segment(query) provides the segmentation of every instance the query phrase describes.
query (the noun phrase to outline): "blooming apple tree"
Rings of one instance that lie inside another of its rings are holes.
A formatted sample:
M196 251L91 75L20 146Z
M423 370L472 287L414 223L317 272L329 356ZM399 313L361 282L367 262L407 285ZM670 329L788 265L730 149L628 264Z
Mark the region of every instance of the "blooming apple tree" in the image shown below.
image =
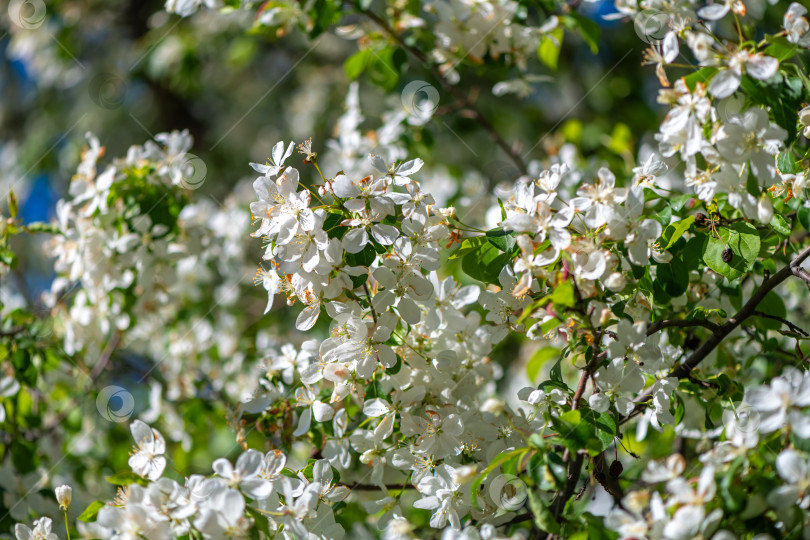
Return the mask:
M12 464L0 481L17 540L50 539L65 537L132 539L311 538L461 539L540 538L810 538L810 390L808 328L810 297L810 26L806 7L739 0L721 2L617 0L612 16L649 44L642 60L654 77L661 119L641 153L618 149L622 160L606 160L569 142L542 158L530 160L500 133L462 83L465 61L510 73L490 89L495 96L530 96L535 85L555 81L534 73L530 58L556 70L564 36L598 49L599 25L578 11L579 3L442 0L423 4L319 1L310 3L168 0L165 11L185 17L223 17L249 11L249 32L318 36L335 30L358 44L343 66L349 79L368 77L384 90L393 90L408 57L422 65L513 164L510 180L474 193L447 191L440 155L414 152L438 110L431 85L407 88L368 132L357 84L351 84L331 140L275 141L268 157L222 204L198 194L209 173L188 131L165 132L109 161L100 140L92 134L52 223L23 223L12 192L0 239L0 278L17 266L16 237L44 236L56 276L45 296L47 317L4 307L0 391L3 454ZM136 410L133 394L116 384L97 392L97 414L73 418L70 413L104 370L125 366L128 356L151 359L139 375L149 405ZM197 449L208 433L224 426L234 446ZM108 456L105 446L121 438L127 425L129 456ZM58 487L48 479L64 458L69 465ZM263 317L248 316L258 290Z

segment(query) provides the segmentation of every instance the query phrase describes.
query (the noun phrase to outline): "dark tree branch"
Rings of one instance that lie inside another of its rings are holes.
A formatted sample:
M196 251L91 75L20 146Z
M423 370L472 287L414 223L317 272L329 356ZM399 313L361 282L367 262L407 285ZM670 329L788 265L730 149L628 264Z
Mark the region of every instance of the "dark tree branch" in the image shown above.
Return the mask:
M755 314L757 307L767 294L792 275L797 275L798 270L802 270L800 266L810 255L810 246L808 246L778 272L764 280L760 288L756 290L752 296L739 312L725 322L682 363L671 372L670 376L682 379L689 377L693 369L703 360L733 331L743 323L746 319ZM649 398L652 392L650 387L636 398L636 406L630 414L620 419L620 423L624 423L644 410L644 402Z
M0 337L11 337L16 335L22 332L26 328L23 326L17 326L4 331L0 331Z
M348 487L352 490L365 491L370 491L379 490L382 488L378 485L372 484L364 484L358 483L347 487ZM413 489L417 489L409 483L404 485L387 485L384 487L388 490L396 490Z
M810 286L810 272L799 266L796 266L791 268L793 275L797 276L803 280Z
M696 327L703 327L715 332L720 329L720 325L711 322L707 320L702 320L696 319L694 320L666 320L653 323L647 328L647 336L651 336L653 334L658 332L663 329L675 327L679 328Z
M789 327L790 330L806 337L810 337L810 335L802 329L793 323L781 317L774 315L765 313L758 311L753 311L752 316L772 319L777 321Z
M363 285L364 291L366 295L371 312L374 323L377 324L377 316L374 306L373 308L372 297L366 282L364 282Z

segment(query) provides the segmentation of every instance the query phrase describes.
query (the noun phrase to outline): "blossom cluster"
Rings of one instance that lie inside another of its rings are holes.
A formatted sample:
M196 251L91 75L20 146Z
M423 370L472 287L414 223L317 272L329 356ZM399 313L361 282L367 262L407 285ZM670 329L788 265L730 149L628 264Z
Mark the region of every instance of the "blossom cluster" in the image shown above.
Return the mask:
M121 334L128 348L171 359L162 367L172 399L191 398L201 378L231 399L241 456L213 460L210 475L174 476L158 418L171 430L169 440L186 442L170 411L143 416L129 425L136 444L118 497L95 507L79 530L92 538L250 537L339 538L377 528L384 538L419 538L441 529L443 538L523 538L530 527L556 538L587 530L595 520L585 492L610 494L603 524L625 538L738 538L755 526L759 538L810 532L810 463L808 456L810 388L801 342L809 335L787 317L808 295L797 287L794 305L773 291L789 278L808 283L806 237L793 232L810 224L806 137L810 132L810 83L792 56L810 44L807 10L795 2L787 8L780 33L758 43L714 29L745 14L746 6L738 0L698 7L697 2L616 2L620 13L638 20L652 9L666 18L666 29L645 56L662 87L657 102L669 108L643 159L622 171L567 147L485 200L489 208L473 217L431 189L431 165L407 155L396 139L409 122L406 114L388 111L379 134L361 136L358 86L352 85L330 157L314 144L276 142L266 163L253 163L252 236L263 244L256 282L266 293L265 315L284 302L295 310L295 328L305 334L287 344L257 337L240 354L239 323L193 316L177 307L202 302L213 283L237 284L245 253L227 221L239 219L238 203L223 210L186 199L195 179L187 133L163 134L97 173L102 146L92 138L66 200L61 201L53 251L59 276L51 293L69 354L103 347ZM424 9L436 18L434 59L449 78L457 58L510 55L518 67L546 32L516 27L517 2L435 2ZM529 345L528 378L509 376L497 357L516 342ZM54 538L49 518L16 526L17 539ZM637 448L663 440L668 458L639 466ZM299 8L281 3L264 7L260 25L292 21L279 10ZM349 532L340 523L347 507L375 517ZM680 55L696 61L693 74L670 80ZM0 397L15 395L20 387L11 377L0 379ZM167 2L167 9L187 16L201 3ZM238 291L221 291L221 303L234 308ZM702 464L695 479L684 455ZM415 17L399 22L415 29L426 23ZM253 430L262 438L261 451L251 447ZM184 340L201 323L210 331ZM378 142L385 148L357 160ZM237 336L214 338L214 329ZM672 436L682 448L671 454Z

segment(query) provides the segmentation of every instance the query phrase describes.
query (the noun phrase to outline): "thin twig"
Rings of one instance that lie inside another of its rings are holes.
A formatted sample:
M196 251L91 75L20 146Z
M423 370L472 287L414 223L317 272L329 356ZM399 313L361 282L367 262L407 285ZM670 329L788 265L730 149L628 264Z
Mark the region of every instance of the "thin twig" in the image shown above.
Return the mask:
M420 61L423 65L429 69L444 88L448 92L460 103L461 107L469 111L469 117L476 121L489 135L494 142L508 155L522 175L528 174L528 168L520 153L508 144L470 99L455 86L449 83L436 65L418 48L408 45L390 26L387 21L369 9L362 8L359 3L355 3L356 8L375 23L401 47Z
M372 302L372 298L366 282L364 282L363 287L367 297L368 302L371 312L374 323L377 324L377 315Z
M4 331L0 331L0 337L9 337L13 336L22 332L26 328L23 326L17 326Z
M374 484L367 484L357 483L347 487L353 490L367 491L380 490L381 486ZM409 484L405 484L401 485L385 485L385 490L397 490L412 489L416 489L416 487Z
M806 337L810 337L808 333L793 323L781 317L774 315L758 311L753 311L752 316L772 319L782 323L789 327L791 331L802 335Z
M666 320L660 321L650 324L647 329L647 337L663 329L675 327L679 328L694 327L704 327L714 332L720 330L720 325L711 322L706 320L696 319L692 320Z

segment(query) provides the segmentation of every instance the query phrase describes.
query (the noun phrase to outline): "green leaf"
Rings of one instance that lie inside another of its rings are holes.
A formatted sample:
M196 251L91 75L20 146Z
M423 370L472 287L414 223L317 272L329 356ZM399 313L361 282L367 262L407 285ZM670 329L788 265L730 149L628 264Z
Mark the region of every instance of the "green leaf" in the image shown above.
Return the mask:
M388 91L392 90L399 80L402 66L407 59L407 55L403 50L397 47L388 46L378 51L372 51L373 59L371 59L367 71L369 79L376 85Z
M555 307L572 307L576 304L575 295L573 284L567 280L558 285L550 296L550 298Z
M307 13L310 18L311 24L308 32L310 39L314 39L340 20L341 16L342 0L314 0L307 3L308 8Z
M562 28L558 28L542 38L539 46L538 47L538 59L553 70L556 70L558 66L558 61L562 45L563 36L563 32Z
M467 254L475 251L481 248L481 246L487 242L488 238L481 236L476 236L474 237L464 239L461 244L447 259L450 260L460 258Z
M83 522L96 522L98 511L105 506L104 502L95 499L76 519Z
M142 486L148 485L148 481L135 473L130 471L126 471L111 475L106 477L107 482L114 485L123 486L134 484L138 484Z
M377 257L377 253L372 244L368 243L360 252L354 254L346 252L345 255L345 261L350 266L362 266L367 267L371 265Z
M552 368L550 371L550 377L552 381L559 383L563 383L561 372L561 362L562 358L560 358Z
M757 307L757 311L770 315L782 318L786 318L787 314L785 305L782 299L777 293L770 291L763 299ZM773 319L762 317L756 317L753 319L759 327L768 330L779 330L783 326L781 322Z
M785 218L775 213L769 224L771 228L779 234L786 237L790 235L791 232L790 225Z
M808 231L810 231L810 207L803 206L797 210L797 217L802 226Z
M360 49L346 60L343 67L346 75L350 80L354 80L365 71L373 57L373 52L369 49Z
M713 67L704 67L688 75L683 78L688 88L692 91L694 91L697 83L702 83L706 84L718 70Z
M18 203L16 195L14 193L13 189L10 189L8 193L8 200L9 214L11 218L16 218L18 211Z
M718 230L719 237L709 237L703 248L703 259L709 268L731 280L737 279L752 267L759 253L761 242L758 232L751 224L743 222L733 223L729 228L722 228ZM729 264L723 261L722 254L727 247L732 250L732 259Z
M386 368L385 370L387 375L393 375L397 374L400 370L402 365L402 358L397 353L396 358L396 363L392 366L390 368Z
M528 493L529 508L533 515L535 523L540 530L556 535L560 533L560 526L549 509L545 506L540 498L533 490L529 490Z
M477 250L465 255L462 260L462 270L469 276L484 283L497 284L500 273L503 269L512 259L511 253L503 253L490 243L486 243Z
M508 232L500 228L495 228L485 232L485 234L488 241L502 252L508 253L512 253L516 245L517 232L513 231Z
M618 432L618 424L611 414L607 411L598 414L591 409L587 409L583 414L583 418L587 421L593 423L597 437L602 445L600 451L606 450L613 442Z
M666 226L659 242L662 250L670 249L689 229L694 222L695 216L692 215Z
M257 530L265 534L266 538L270 538L274 535L270 533L269 523L267 517L256 509L248 506L245 508L254 520Z
M543 365L550 360L559 357L560 351L553 347L544 347L537 350L528 361L527 366L527 374L529 381L534 382L538 375Z
M590 47L592 54L596 54L598 51L598 44L601 32L599 25L596 22L577 13L572 13L570 16L576 23L584 40Z
M498 454L490 463L485 470L480 473L471 484L471 493L473 506L477 504L477 495L479 486L488 475L499 466L509 459L522 454L531 450L527 447L523 447L511 451Z
M593 411L589 411L584 419L580 410L572 410L564 413L558 417L551 417L552 423L560 438L562 443L571 453L575 453L582 449L586 449L590 455L596 455L603 450L603 444L601 438L597 436L597 431L595 423L593 420Z
M763 52L767 55L777 58L781 63L793 57L797 52L798 47L794 44L790 43L785 37L773 37L769 36L765 38L770 44Z
M669 200L672 210L676 212L680 212L683 208L687 202L695 198L694 194L686 193L688 194L683 194L672 197Z
M0 262L12 268L16 266L18 258L16 254L10 249L6 247L2 247L0 250Z
M779 153L777 159L777 164L779 171L785 174L797 174L800 170L796 165L793 156L792 152L789 150L784 152Z
M736 480L739 476L739 469L746 460L744 456L738 456L732 463L721 479L720 484L720 494L723 499L725 506L730 512L735 513L740 512L746 505L748 497L744 489L739 485L734 485Z
M706 320L714 322L727 318L727 314L724 310L717 308L707 308L703 306L695 306L691 312L686 317L687 320Z
M661 264L657 265L656 281L670 297L678 297L685 293L688 287L689 281L689 272L685 265L679 257L673 257L669 264Z

